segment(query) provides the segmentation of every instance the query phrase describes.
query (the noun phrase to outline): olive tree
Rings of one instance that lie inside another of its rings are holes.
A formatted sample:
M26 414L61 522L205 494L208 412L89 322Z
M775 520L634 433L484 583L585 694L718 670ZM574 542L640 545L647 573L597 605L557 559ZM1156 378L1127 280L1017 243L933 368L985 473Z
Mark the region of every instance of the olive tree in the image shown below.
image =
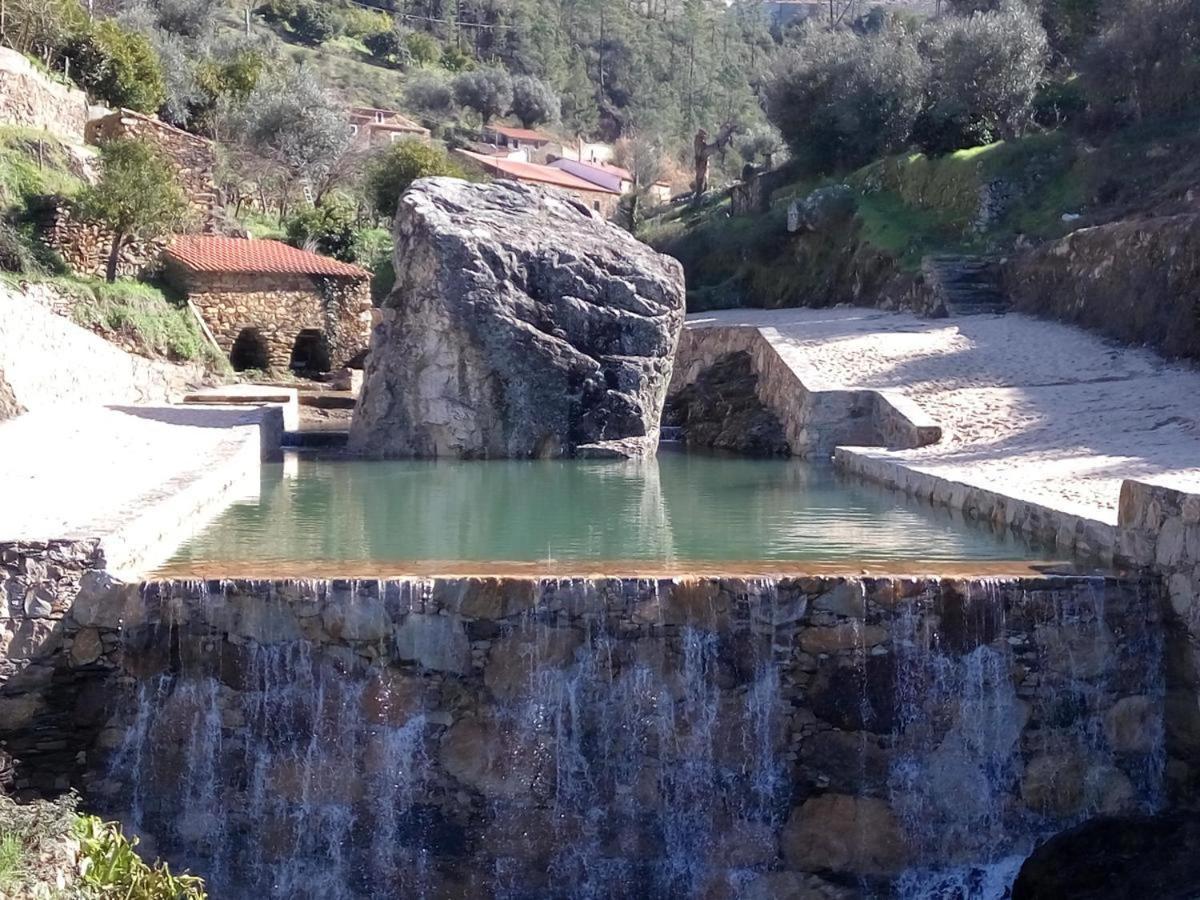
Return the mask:
M366 195L372 206L379 215L390 220L395 216L399 196L418 178L433 176L446 176L463 177L463 171L441 148L416 140L405 140L392 145L373 159L367 167L364 185Z
M547 85L538 78L526 75L513 78L511 112L519 119L524 127L531 128L539 124L558 121L561 113L561 104L558 95Z
M459 105L475 111L480 117L484 125L488 124L492 119L505 113L511 108L513 100L513 90L512 79L504 69L491 67L463 72L456 76L453 83L454 96Z
M891 27L877 33L861 34L849 29L827 30L809 26L801 31L799 42L783 51L766 83L767 117L785 139L797 161L810 172L820 173L854 168L905 146L913 124L922 107L927 68L911 36L903 28Z
M115 282L121 251L133 241L161 236L181 226L186 219L188 207L186 197L178 182L172 165L149 143L131 139L109 141L101 149L100 175L95 184L86 188L79 200L78 213L84 219L100 226L112 234L105 273L107 281Z
M925 107L914 129L914 138L926 152L943 153L1017 135L1030 120L1036 90L1043 79L1049 49L1046 34L1037 17L1024 6L1013 2L996 11L975 13L966 17L944 17L928 27L921 37L921 49L931 65Z

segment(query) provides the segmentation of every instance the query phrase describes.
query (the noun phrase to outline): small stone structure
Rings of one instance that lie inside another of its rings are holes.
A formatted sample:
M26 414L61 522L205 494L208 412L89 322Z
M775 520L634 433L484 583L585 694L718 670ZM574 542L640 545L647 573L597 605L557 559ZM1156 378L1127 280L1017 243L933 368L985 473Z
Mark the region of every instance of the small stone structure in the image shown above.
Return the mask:
M174 167L179 181L193 209L203 223L210 218L217 203L217 191L214 180L215 156L213 141L172 126L160 120L127 109L123 109L87 122L86 136L89 143L100 145L115 139L134 139L146 142L156 147Z
M91 114L88 98L84 92L56 81L35 69L30 61L15 50L4 47L0 49L0 123L46 131L61 139L77 143L83 140L86 126Z
M395 225L396 284L375 331L351 430L351 448L375 456L546 457L608 451L634 455L655 453L660 417L684 314L683 274L679 262L658 254L578 203L553 191L510 182L475 184L447 178L421 179L401 197Z
M367 347L370 330L370 274L359 267L291 247L276 241L194 235L177 237L164 254L165 275L188 295L188 300L200 314L222 351L228 354L235 369L294 368L321 373L359 362Z
M681 334L669 395L677 399L714 368L728 366L733 355L746 354L751 364L755 393L764 410L772 414L783 427L784 440L794 456L826 460L841 445L899 448L915 448L935 443L941 439L941 428L911 401L893 392L874 390L821 389L820 373L806 373L803 382L757 326L733 327L688 327Z
M111 231L99 225L81 220L73 215L70 203L56 199L54 208L47 212L48 223L43 230L44 241L56 250L70 270L76 274L102 278L106 275L108 258L113 237ZM118 277L137 278L153 270L169 242L169 238L155 238L128 242L120 251L117 268Z

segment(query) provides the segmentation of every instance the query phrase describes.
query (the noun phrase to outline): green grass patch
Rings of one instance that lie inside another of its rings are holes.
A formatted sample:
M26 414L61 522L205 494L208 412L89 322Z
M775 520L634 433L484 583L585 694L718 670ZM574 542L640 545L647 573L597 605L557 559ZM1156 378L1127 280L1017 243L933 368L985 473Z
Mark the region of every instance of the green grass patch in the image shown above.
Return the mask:
M0 129L0 206L23 212L33 198L49 195L73 196L84 186L77 165L61 142L39 131L3 125Z

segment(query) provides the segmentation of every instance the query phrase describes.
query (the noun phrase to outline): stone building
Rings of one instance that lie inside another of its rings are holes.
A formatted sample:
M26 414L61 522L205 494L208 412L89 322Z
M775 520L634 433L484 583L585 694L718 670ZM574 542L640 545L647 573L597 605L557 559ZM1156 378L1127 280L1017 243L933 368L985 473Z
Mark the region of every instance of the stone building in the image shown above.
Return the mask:
M177 236L163 255L165 277L185 293L236 370L290 368L307 372L321 372L359 363L368 346L371 320L370 274L361 268L275 241L200 235Z
M386 145L397 141L414 139L427 142L430 137L430 130L397 111L370 107L351 107L350 112L350 128L357 142L369 146Z
M456 151L457 156L471 169L494 178L503 179L552 188L568 194L605 218L610 219L615 215L621 195L619 191L607 186L592 183L576 175L553 166L495 157L460 149Z
M87 122L86 137L89 143L100 145L110 140L124 138L139 139L154 145L174 166L178 180L197 216L203 223L207 223L217 205L217 191L214 179L215 155L212 141L172 126L160 120L127 109L123 109Z

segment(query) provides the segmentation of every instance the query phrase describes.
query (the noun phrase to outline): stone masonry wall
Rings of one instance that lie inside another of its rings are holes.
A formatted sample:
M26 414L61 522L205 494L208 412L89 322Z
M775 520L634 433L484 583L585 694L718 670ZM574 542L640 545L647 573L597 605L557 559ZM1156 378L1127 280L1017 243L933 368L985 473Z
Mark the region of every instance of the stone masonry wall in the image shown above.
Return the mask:
M286 368L289 364L296 338L303 329L315 329L323 332L328 342L332 368L342 367L366 350L370 339L370 282L281 274L241 275L175 272L172 276L184 285L191 301L200 312L222 349L228 354L245 329L256 329L266 345L270 368Z
M759 400L782 421L793 455L808 458L829 458L838 445L881 446L896 449L923 446L940 440L941 429L904 397L878 391L810 390L755 327L686 327L681 334L669 396L676 394L722 358L737 352L747 352L754 362Z
M0 738L16 758L16 783L29 792L71 777L93 803L136 823L158 851L206 876L216 894L238 895L308 870L363 897L387 884L409 896L495 896L511 885L535 892L565 878L582 889L633 881L694 897L881 896L896 874L916 866L988 860L1091 814L1148 808L1157 802L1161 694L1159 597L1154 579L1044 578L975 581L811 577L770 579L401 579L390 581L166 582L83 591L39 665L42 676L0 688L0 702L19 715L0 716Z
M209 140L174 127L157 119L128 110L121 110L87 123L87 138L89 143L102 144L109 140L121 138L135 138L153 144L173 163L179 180L200 222L209 220L217 203L217 191L214 178L215 158L213 143Z
M85 93L57 82L35 69L30 61L10 48L0 48L0 123L48 131L62 139L79 143L84 139L85 127L89 117L89 102Z
M1161 573L1169 602L1166 612L1167 664L1166 726L1167 748L1172 763L1168 771L1180 796L1193 798L1200 795L1200 494L1192 494L1127 479L1122 488L1119 509L1118 564L1143 568Z
M43 233L47 243L57 251L69 269L76 274L101 278L105 277L113 234L101 226L80 220L73 215L70 203L62 202L48 214L48 224ZM133 241L121 249L118 261L117 273L119 277L139 277L156 268L163 251L169 243L169 238Z

